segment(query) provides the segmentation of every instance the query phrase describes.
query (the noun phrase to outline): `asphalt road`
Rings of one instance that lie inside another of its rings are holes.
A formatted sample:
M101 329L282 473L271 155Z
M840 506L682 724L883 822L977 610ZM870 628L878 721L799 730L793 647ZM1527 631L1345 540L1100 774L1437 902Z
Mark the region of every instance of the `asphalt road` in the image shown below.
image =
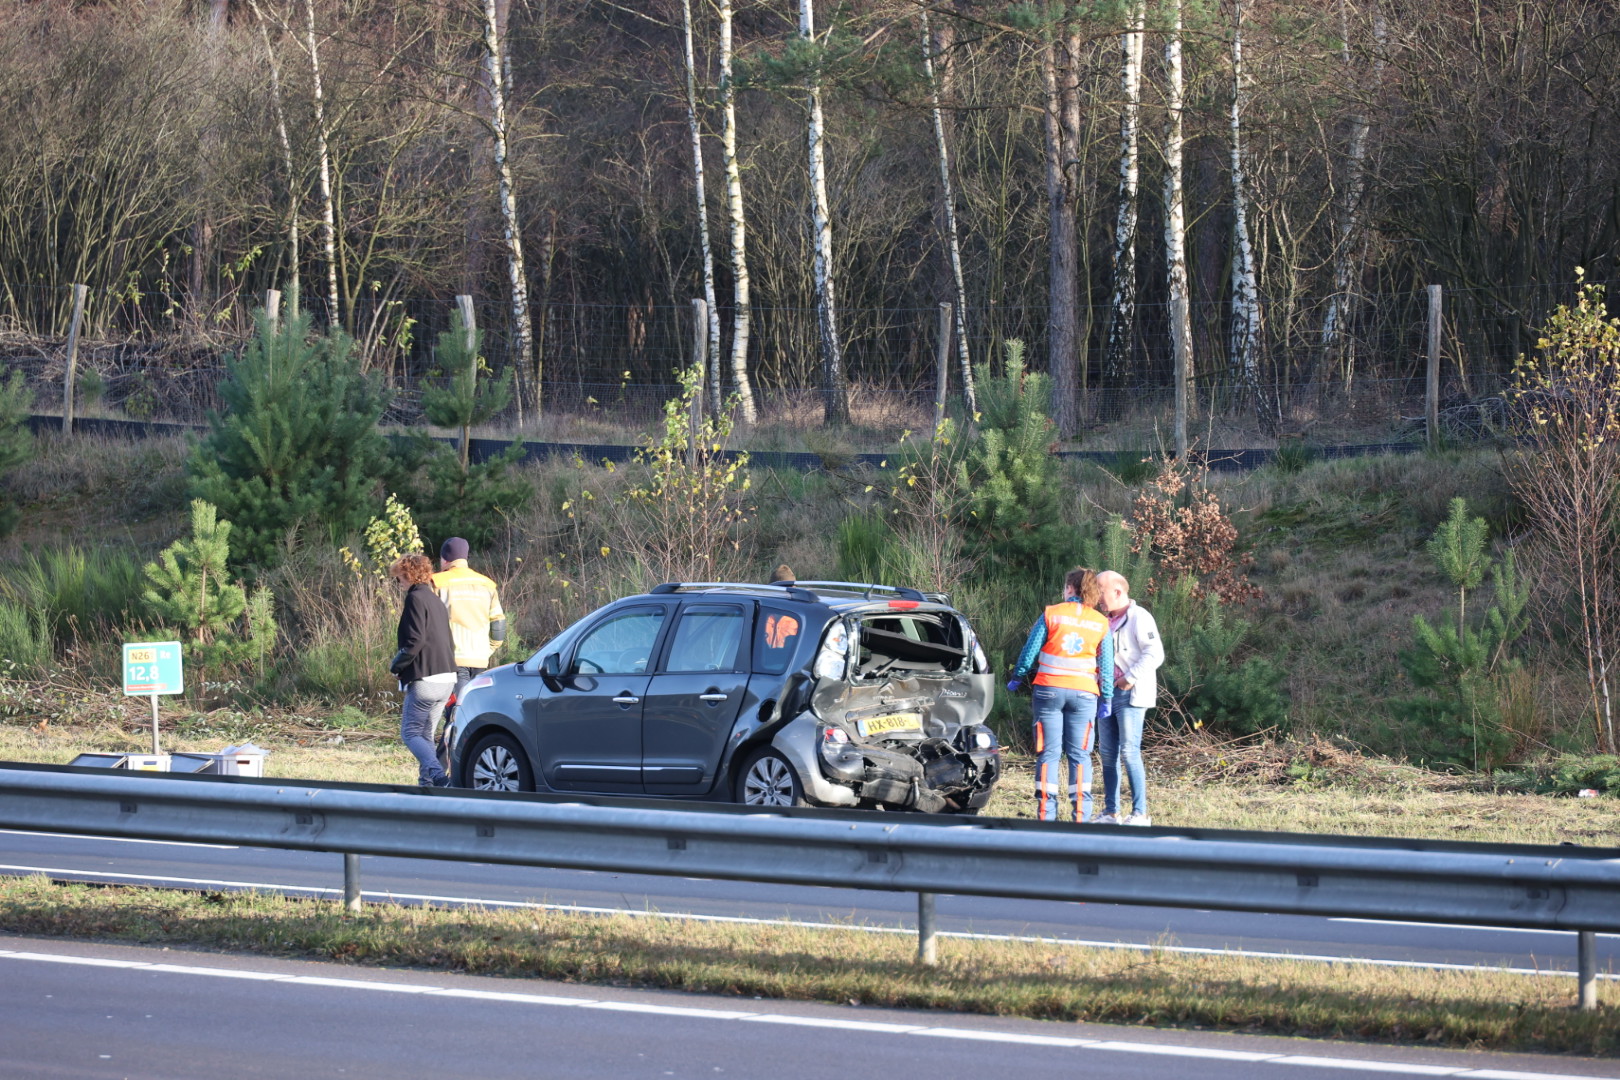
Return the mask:
M940 896L936 902L939 929L951 933L1042 937L1103 945L1146 946L1363 960L1395 964L1484 966L1543 971L1573 969L1576 943L1571 933L1112 905ZM363 857L362 886L366 899L450 903L540 904L596 910L653 911L731 919L793 920L907 930L915 928L916 895L439 861ZM343 864L340 855L266 849L106 839L0 830L0 874L41 873L60 878L226 889L250 887L285 891L341 893ZM1599 971L1620 972L1620 935L1598 936Z
M0 936L0 1037L6 1078L214 1080L219 1077L336 1078L356 1080L475 1076L482 1080L543 1077L553 1080L738 1077L795 1080L950 1080L1018 1070L1047 1076L1099 1068L1117 1080L1288 1080L1359 1080L1374 1075L1516 1080L1620 1076L1615 1062L1386 1047L1182 1031L1162 1031L636 991L323 964Z

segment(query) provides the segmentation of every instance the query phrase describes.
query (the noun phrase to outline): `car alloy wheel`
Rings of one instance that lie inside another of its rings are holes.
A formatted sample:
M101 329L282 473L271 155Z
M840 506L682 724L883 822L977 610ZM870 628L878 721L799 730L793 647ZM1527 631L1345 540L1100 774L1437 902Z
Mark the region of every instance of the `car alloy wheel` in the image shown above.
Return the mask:
M534 790L528 764L520 749L506 735L493 735L481 742L472 759L470 767L471 787L475 790L512 792Z
M765 750L752 758L744 771L739 792L739 801L745 805L762 806L805 806L799 779L788 761L774 750Z

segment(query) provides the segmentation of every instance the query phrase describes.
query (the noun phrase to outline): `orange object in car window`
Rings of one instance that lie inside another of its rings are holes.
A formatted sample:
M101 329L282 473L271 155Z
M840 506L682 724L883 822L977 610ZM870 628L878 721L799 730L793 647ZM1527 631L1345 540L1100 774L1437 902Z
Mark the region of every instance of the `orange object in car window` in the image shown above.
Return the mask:
M768 649L781 649L789 639L797 635L799 631L799 621L793 617L785 615L772 615L767 618L765 629L765 639Z

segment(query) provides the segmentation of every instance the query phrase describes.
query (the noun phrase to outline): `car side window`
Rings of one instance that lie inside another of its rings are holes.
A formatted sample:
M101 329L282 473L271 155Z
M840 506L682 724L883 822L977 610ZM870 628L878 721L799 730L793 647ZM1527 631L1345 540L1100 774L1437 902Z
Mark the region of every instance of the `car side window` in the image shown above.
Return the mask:
M689 606L681 616L663 670L670 673L735 671L743 632L743 611L736 606Z
M631 609L615 615L587 631L581 640L575 654L574 671L583 675L606 674L639 674L647 671L666 613L664 607Z
M754 670L760 673L777 675L784 673L792 662L804 633L804 617L802 612L795 612L761 604L754 639Z

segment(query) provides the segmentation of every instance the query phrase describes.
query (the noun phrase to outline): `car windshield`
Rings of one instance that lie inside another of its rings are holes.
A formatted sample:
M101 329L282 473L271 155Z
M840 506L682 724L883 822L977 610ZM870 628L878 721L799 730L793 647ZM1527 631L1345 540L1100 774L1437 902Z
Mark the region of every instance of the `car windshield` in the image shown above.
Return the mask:
M858 677L876 678L899 672L914 673L955 673L964 667L969 653L963 639L963 627L960 619L947 612L913 612L905 614L887 613L862 617L859 628Z

